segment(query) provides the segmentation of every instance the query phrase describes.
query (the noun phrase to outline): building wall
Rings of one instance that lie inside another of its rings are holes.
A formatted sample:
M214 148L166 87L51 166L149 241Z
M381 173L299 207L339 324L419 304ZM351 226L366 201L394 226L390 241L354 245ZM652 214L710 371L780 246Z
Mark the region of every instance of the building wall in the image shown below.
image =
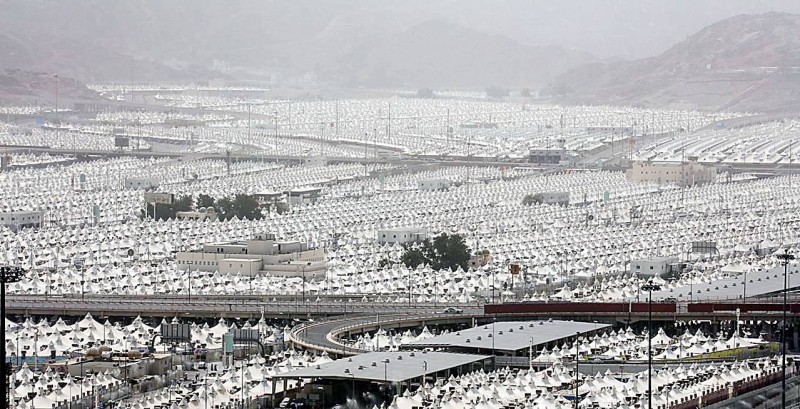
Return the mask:
M441 190L448 189L451 185L451 181L446 179L426 179L418 181L418 190Z
M125 181L125 187L128 189L147 189L156 188L160 185L157 180L153 178L127 178Z
M543 203L548 204L569 204L570 198L570 192L566 191L566 192L540 192L541 198Z
M176 256L177 264L179 269L183 270L187 269L211 272L218 271L219 267L220 261L227 258L231 258L231 254L227 253L186 252L178 252ZM236 254L236 259L249 259L262 261L262 256L256 255Z
M19 211L17 212L4 212L0 213L0 225L7 227L13 231L17 231L23 228L32 227L40 227L42 222L43 212L33 211Z
M566 157L566 153L565 149L559 148L554 149L534 149L529 152L529 163L539 163L556 164L565 159Z
M396 243L402 244L423 241L427 236L426 230L421 229L382 229L377 231L377 238L379 243L383 244L387 243L391 244Z
M639 276L644 277L663 276L668 274L670 264L676 260L665 258L658 258L656 259L644 259L631 261L630 268L630 272Z
M212 221L217 219L217 214L213 212L207 212L185 211L180 211L175 213L178 219L194 220L212 220Z
M248 246L244 244L232 243L226 243L224 244L205 244L203 247L203 253L224 254L248 254Z
M713 182L716 177L716 169L711 166L706 166L694 161L690 161L686 163L668 163L634 162L631 169L627 170L626 177L633 182L653 182L661 184L675 184L681 186L688 186L696 184L701 184Z
M240 272L247 274L254 274L260 272L281 272L285 275L297 276L301 274L303 266L306 266L306 271L324 271L326 263L324 249L315 249L283 254L264 255L258 254L247 254L204 252L178 252L176 256L178 269L211 272L217 271L234 274ZM311 266L305 265L310 262ZM242 260L252 260L247 262Z
M219 263L219 272L225 274L236 274L240 273L249 276L255 276L262 270L263 264L262 260L235 258L237 259L222 259Z
M287 241L283 242L276 242L277 248L277 253L280 254L299 252L305 250L307 246L302 243L298 241Z
M274 253L274 240L256 240L249 240L246 245L247 253L252 254L256 254L265 255Z

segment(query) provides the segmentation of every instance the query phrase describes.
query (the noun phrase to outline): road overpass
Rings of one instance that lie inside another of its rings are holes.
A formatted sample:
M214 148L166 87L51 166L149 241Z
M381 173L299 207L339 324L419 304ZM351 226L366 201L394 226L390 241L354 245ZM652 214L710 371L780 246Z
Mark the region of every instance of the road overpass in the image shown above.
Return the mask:
M153 317L214 317L237 318L259 318L262 314L268 318L299 318L339 316L356 316L373 315L377 310L385 314L402 314L416 316L433 314L451 306L482 314L482 306L478 304L442 303L409 303L361 301L360 295L356 298L322 298L318 300L304 300L300 297L267 295L263 296L196 296L192 297L159 295L151 296L124 295L120 296L106 296L88 295L82 299L80 295L60 296L32 295L6 295L6 313L10 315L38 315L81 316L89 313L112 317L128 317L132 316Z

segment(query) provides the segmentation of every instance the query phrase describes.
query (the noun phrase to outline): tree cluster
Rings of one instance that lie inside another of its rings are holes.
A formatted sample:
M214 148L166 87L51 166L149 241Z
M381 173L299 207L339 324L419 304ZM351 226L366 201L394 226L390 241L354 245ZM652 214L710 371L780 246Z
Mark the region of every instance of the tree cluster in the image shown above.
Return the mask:
M216 201L213 207L217 210L219 220L229 220L235 217L241 220L255 220L263 218L261 206L254 196L243 194L236 194L233 198L225 197Z
M535 194L529 194L524 197L522 201L522 204L528 206L536 204L542 204L543 202L543 198L541 194L537 193Z
M408 244L404 246L406 250L401 260L406 267L415 268L420 265L428 265L435 270L450 269L455 270L460 268L467 271L470 258L471 251L467 245L463 236L456 234L448 235L447 233L443 233L431 239L425 239L421 244Z
M174 199L172 204L155 203L155 206L149 202L146 206L146 217L153 218L157 218L157 220L162 220L175 219L177 212L192 210L192 200L191 196L185 195L179 198Z
M205 194L200 194L194 204L191 196L183 196L173 201L173 204L156 204L155 209L151 203L147 205L146 217L152 218L156 217L159 220L175 219L178 212L185 211L197 210L201 208L214 208L217 214L219 220L227 221L236 217L241 220L245 219L250 220L255 220L263 218L262 208L255 196L244 194L237 194L232 197L226 197L216 200L212 197ZM276 203L270 206L274 206L279 213L286 210L285 205L281 206L282 203Z

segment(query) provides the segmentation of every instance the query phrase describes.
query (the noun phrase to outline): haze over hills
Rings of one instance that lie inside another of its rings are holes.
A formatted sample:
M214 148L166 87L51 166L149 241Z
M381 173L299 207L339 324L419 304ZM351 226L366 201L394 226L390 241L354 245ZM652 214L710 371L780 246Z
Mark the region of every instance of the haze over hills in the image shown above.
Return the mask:
M701 26L716 15L724 17L736 10L800 9L800 4L766 0L758 5L741 0L680 2L672 8L654 0L622 0L606 5L569 0L553 4L516 0L409 0L401 2L369 2L354 0L266 0L206 0L200 5L192 0L134 0L110 3L103 0L0 0L0 67L60 75L86 82L192 82L219 79L288 85L383 88L441 88L482 89L491 86L540 89L564 102L614 103L659 106L764 110L768 100L771 108L789 106L796 97L796 79L787 67L797 66L797 15L776 13L733 17L708 26L663 52L665 40L683 38L679 31ZM649 41L655 56L625 61L613 55L642 55L641 43ZM621 8L632 14L627 23L614 19ZM674 19L679 13L690 13L684 18ZM765 67L785 67L777 71Z
M337 61L344 82L356 85L414 87L425 86L448 87L478 87L482 84L514 87L540 85L565 70L597 59L586 53L567 50L557 46L545 47L524 46L504 36L490 35L434 19L412 27L407 30L371 40L339 57Z
M307 0L262 2L244 1L206 1L198 8L194 2L135 0L111 4L97 0L54 2L33 0L25 2L5 1L6 10L0 18L0 65L37 71L59 72L86 81L129 81L206 80L224 75L282 81L300 80L363 86L444 86L481 88L492 85L511 86L542 86L561 71L597 59L584 52L574 52L558 46L539 47L522 44L503 35L483 32L438 18L448 1L433 1L434 7L418 1L376 6L345 0L320 2Z
M768 111L796 109L800 91L800 15L780 13L734 16L709 26L657 56L633 61L588 64L571 70L559 76L545 89L545 93L555 96L557 100L584 103L610 103L654 106L699 107L709 109L726 109Z

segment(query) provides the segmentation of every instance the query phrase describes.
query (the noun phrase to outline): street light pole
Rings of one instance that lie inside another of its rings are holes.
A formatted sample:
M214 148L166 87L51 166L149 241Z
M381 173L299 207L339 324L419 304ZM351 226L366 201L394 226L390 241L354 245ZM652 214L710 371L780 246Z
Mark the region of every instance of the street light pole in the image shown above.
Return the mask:
M794 255L788 253L788 249L783 252L785 253L777 255L777 256L784 268L784 279L783 302L783 317L781 331L782 372L782 407L786 409L786 367L787 369L786 360L786 337L787 315L787 304L788 282L788 266L790 261L795 259Z
M5 284L10 283L18 282L24 277L24 270L18 267L0 266L0 307L3 319L5 323L5 297L6 291ZM0 362L0 383L2 383L2 391L4 407L9 407L8 382L9 371L7 371L6 352L6 347L5 329L0 336L0 350L2 354L2 362Z
M747 300L746 299L746 295L747 277L747 268L745 268L744 271L744 278L743 297L743 304L746 304Z
M576 332L576 357L575 380L575 409L578 409L579 405L579 359L580 355L579 348L579 344L580 332Z
M648 408L652 409L652 291L654 290L658 291L661 287L653 283L651 278L646 285L641 288L649 293L648 300Z

